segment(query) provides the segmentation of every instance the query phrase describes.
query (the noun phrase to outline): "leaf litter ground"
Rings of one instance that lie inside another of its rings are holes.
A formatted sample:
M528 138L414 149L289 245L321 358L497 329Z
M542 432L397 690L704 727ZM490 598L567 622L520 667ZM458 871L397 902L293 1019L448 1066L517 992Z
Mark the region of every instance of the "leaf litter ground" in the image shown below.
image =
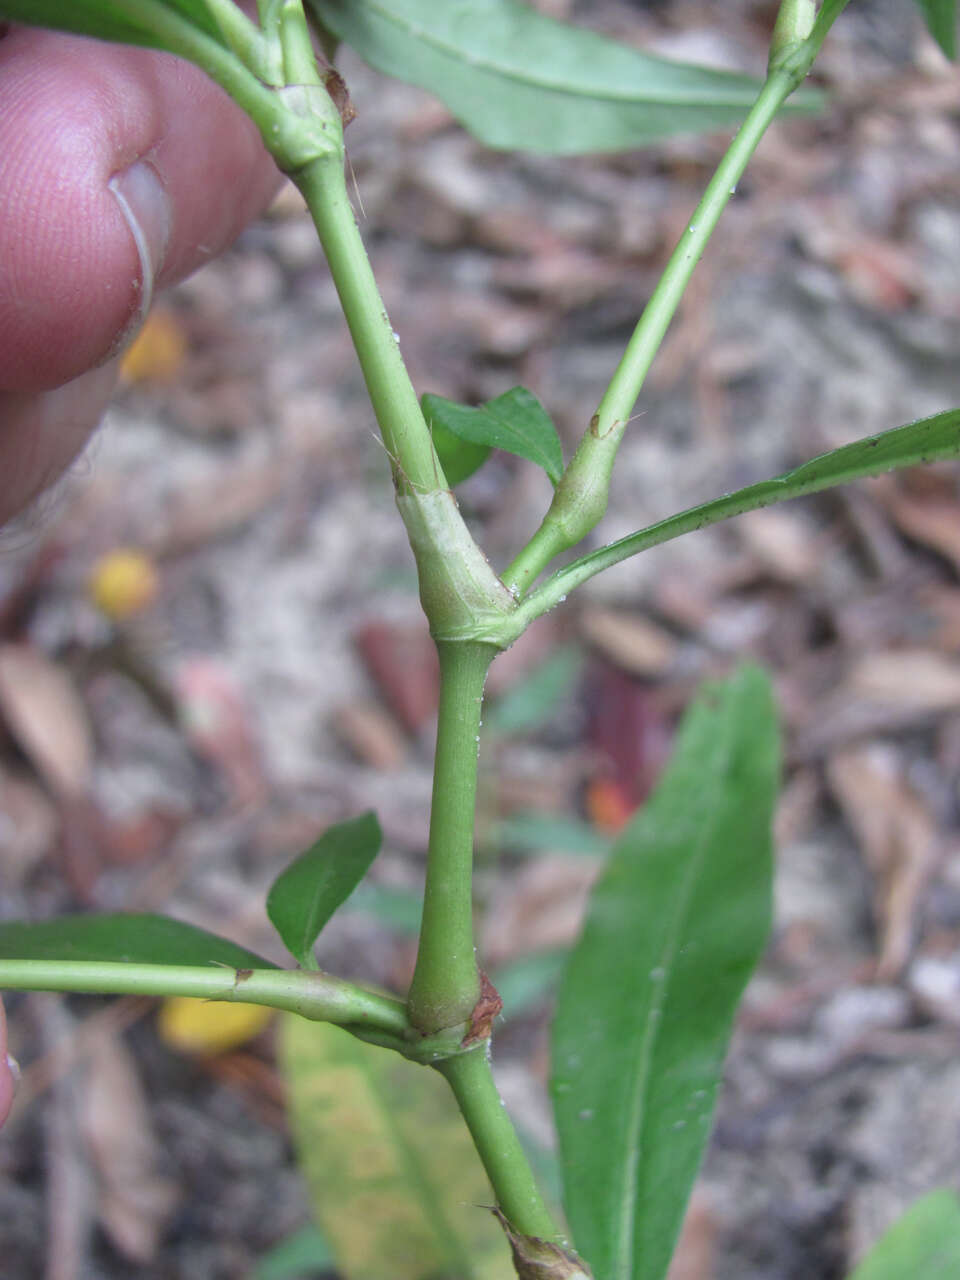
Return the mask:
M713 1144L684 1236L685 1275L705 1280L839 1277L907 1202L957 1177L960 867L956 781L960 763L960 603L956 471L948 466L763 513L670 545L613 571L540 625L494 667L491 694L504 712L484 761L478 891L487 910L483 950L520 1010L497 1035L502 1088L542 1144L550 1140L543 1084L548 987L576 928L598 847L649 789L694 683L747 655L773 669L788 736L774 943L741 1013ZM399 988L408 978L425 831L434 670L370 417L322 261L296 200L287 193L232 253L163 300L164 318L85 463L40 516L6 536L0 568L0 623L9 660L33 663L31 721L62 730L5 746L0 762L4 911L15 917L83 908L169 910L260 951L271 947L262 902L274 874L328 822L375 808L386 845L356 909L324 931L320 962L346 975ZM845 18L821 67L838 100L825 119L779 126L761 147L660 356L625 448L603 534L612 539L685 505L781 471L830 446L960 403L956 80L919 34L910 6L889 1ZM723 144L679 139L642 155L575 162L490 155L465 138L427 97L344 63L361 114L348 133L368 244L419 390L479 403L523 383L554 413L569 448L586 422L665 255ZM10 1000L12 1040L26 1066L23 1108L0 1142L0 1237L7 1275L20 1280L57 1263L63 1276L232 1279L308 1218L307 1198L293 1169L271 1036L199 1061L161 1042L148 1005L32 997ZM662 52L760 69L760 6L688 4L651 16L612 1L591 7L591 20L615 34L646 27ZM464 504L498 563L505 563L549 498L549 481L522 463L495 458L464 486ZM110 627L89 603L84 585L99 555L119 545L141 546L157 560L161 591L146 612ZM520 697L523 672L540 672L555 648L582 655L568 696L545 678ZM99 1141L105 1081L123 1123ZM14 739L22 702L0 688L0 713Z

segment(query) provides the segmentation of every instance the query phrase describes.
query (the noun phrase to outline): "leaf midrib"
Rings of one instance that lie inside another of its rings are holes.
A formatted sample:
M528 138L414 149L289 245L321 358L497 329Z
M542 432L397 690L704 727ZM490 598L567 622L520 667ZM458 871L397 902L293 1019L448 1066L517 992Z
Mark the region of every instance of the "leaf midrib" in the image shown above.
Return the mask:
M569 85L522 69L499 64L479 53L465 57L463 50L411 20L395 13L377 0L363 0L364 6L375 13L385 22L393 25L453 62L483 71L493 76L527 87L534 87L573 99L580 98L637 105L650 104L667 107L718 107L743 108L752 100L747 90L702 90L702 97L695 91L673 94L662 92L655 97L643 97L633 93L605 90L599 87L587 89ZM635 50L638 56L666 62ZM596 34L585 28L580 28L592 36Z
M446 1213L414 1147L409 1141L398 1121L394 1109L386 1102L381 1072L375 1071L367 1055L359 1053L353 1056L355 1064L366 1080L382 1116L385 1129L392 1135L400 1160L406 1171L408 1183L414 1188L423 1211L425 1220L431 1228L442 1253L446 1254L444 1262L455 1262L462 1270L463 1280L471 1280L475 1273L470 1256L464 1249L458 1232Z
M623 1160L619 1202L621 1207L620 1229L615 1233L613 1258L614 1274L624 1280L632 1280L637 1218L637 1185L639 1178L639 1162L635 1154L633 1159L629 1158L630 1151L637 1153L639 1139L645 1126L648 1076L662 1020L659 1015L667 999L672 973L672 963L683 921L686 917L691 891L701 868L704 854L716 824L716 818L708 816L684 880L674 923L659 957L665 975L659 983L656 1000L652 1002L640 1040L639 1055L642 1065L637 1074L629 1121L624 1130L627 1138L624 1148L627 1158ZM719 753L720 760L728 760L732 736L728 729ZM725 769L714 773L713 791L719 788ZM708 815L716 815L718 806L709 804L706 808Z
M499 411L492 408L493 402L489 402L481 411L486 412L509 437L513 442L519 442L527 452L521 455L542 468L552 480L556 474L555 460L549 456L548 452L529 435L520 431L501 415Z

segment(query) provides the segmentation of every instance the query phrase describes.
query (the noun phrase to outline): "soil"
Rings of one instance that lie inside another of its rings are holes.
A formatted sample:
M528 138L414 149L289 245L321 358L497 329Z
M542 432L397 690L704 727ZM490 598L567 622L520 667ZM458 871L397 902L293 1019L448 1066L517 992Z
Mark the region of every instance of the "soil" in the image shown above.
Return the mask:
M272 877L328 823L374 807L386 834L370 894L323 933L320 964L342 975L401 990L409 977L428 811L435 673L375 427L323 259L297 195L289 189L229 253L168 295L87 458L42 506L5 535L0 570L1 643L32 655L31 716L58 728L51 748L17 738L9 697L0 692L0 845L5 918L40 917L78 909L170 911L283 961L261 905ZM672 1280L839 1280L909 1203L934 1186L960 1186L960 510L955 467L941 466L778 507L669 544L597 578L496 663L490 698L514 719L482 756L481 949L492 971L571 945L595 863L572 855L545 818L563 815L605 838L649 790L696 683L750 656L773 672L786 736L774 937L741 1011L710 1147ZM714 238L652 373L624 445L598 546L685 506L779 472L829 447L960 404L960 84L905 0L852 5L825 46L817 77L831 97L822 115L781 120L764 141ZM340 65L359 113L347 135L363 234L417 388L476 403L523 383L550 409L569 451L585 427L663 263L726 143L723 136L672 139L639 153L576 159L489 153L465 135L426 93L381 79L345 50ZM243 1280L270 1249L309 1220L309 1200L294 1167L271 1031L219 1055L189 1056L161 1037L150 1001L10 996L10 1040L25 1069L17 1108L0 1141L0 1257L9 1280ZM773 4L683 0L667 5L557 1L540 6L669 55L761 73ZM463 486L461 504L494 563L503 566L540 519L550 483L525 463L500 455ZM545 1145L551 1141L545 1096L548 981L494 1037L502 1091ZM119 546L144 550L159 575L156 598L133 617L112 623L93 604L87 582L100 557ZM499 822L533 813L537 857L495 843ZM565 694L539 680L525 705L516 690L543 669L573 673Z

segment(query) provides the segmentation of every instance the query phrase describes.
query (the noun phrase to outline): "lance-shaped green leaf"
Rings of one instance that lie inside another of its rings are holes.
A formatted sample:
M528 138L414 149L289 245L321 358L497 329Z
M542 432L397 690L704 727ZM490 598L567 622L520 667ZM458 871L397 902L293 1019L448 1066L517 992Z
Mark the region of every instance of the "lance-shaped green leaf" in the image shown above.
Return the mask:
M277 968L272 963L230 940L184 922L160 915L115 913L90 915L70 915L39 922L0 922L0 960L85 961L187 966L192 965L216 964L237 968Z
M896 469L960 457L960 409L953 409L837 448L774 478L763 481L678 513L599 549L561 569L528 597L509 621L510 633L497 638L499 643L509 643L510 635L519 634L533 618L552 608L580 584L605 569L647 549L746 512Z
M448 1276L463 1280L503 1280L510 1274L509 1249L488 1207L494 1201L490 1186L448 1087L439 1074L412 1063L391 1051L360 1043L338 1029L292 1017L282 1023L282 1063L289 1090L293 1132L318 1223L335 1256L338 1274L349 1280L425 1280Z
M866 1258L851 1275L850 1280L925 1280L943 1280L960 1275L960 1200L954 1190L939 1189L916 1201L874 1247Z
M313 953L314 943L328 920L359 884L379 851L382 836L376 816L370 812L329 827L313 845L291 863L272 884L267 901L267 913L289 951L303 968L316 970L318 965Z
M723 127L738 122L755 99L760 85L748 77L665 61L581 28L560 23L515 0L475 0L471 3L445 4L430 0L307 0L323 27L353 47L374 68L432 91L470 131L490 147L570 154L633 148L670 134ZM807 94L800 104L817 105L819 99Z
M771 915L771 821L778 774L778 740L769 681L760 670L747 667L721 685L707 686L684 719L672 760L653 796L620 838L591 897L582 937L573 951L561 987L553 1036L553 1095L560 1145L565 1205L577 1248L603 1280L660 1280L666 1272L688 1196L705 1147L735 1008L764 947Z
M49 27L114 41L177 50L161 33L156 19L170 16L183 20L199 31L221 42L221 35L203 0L116 0L0 0L0 17L32 25Z
M535 396L519 385L478 407L470 407L433 394L424 394L421 402L424 415L433 432L439 429L471 445L485 450L483 456L476 454L478 460L472 470L480 465L491 448L499 449L532 461L544 469L555 486L564 472L562 445L552 420Z
M956 0L916 0L930 32L948 58L955 59L957 52L957 19Z

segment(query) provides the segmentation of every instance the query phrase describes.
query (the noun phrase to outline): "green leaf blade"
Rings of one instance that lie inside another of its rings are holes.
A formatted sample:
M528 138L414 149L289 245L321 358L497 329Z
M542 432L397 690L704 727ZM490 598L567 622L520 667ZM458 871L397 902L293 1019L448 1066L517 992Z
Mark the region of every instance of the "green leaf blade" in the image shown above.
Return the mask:
M41 922L8 922L0 924L0 960L31 960L121 962L164 965L193 965L216 964L239 968L278 968L274 964L233 942L195 926L159 914L109 914L64 916Z
M453 1098L440 1074L413 1063L391 1051L363 1044L336 1028L288 1016L282 1025L282 1064L290 1095L293 1132L318 1223L334 1254L339 1275L346 1280L433 1280L450 1276L462 1280L504 1280L510 1273L509 1250L493 1215L484 1207L493 1203L492 1191Z
M313 845L290 864L275 881L268 894L267 913L285 945L302 967L316 970L318 966L312 950L317 938L330 918L361 881L378 853L382 838L378 820L371 811L358 817L330 826Z
M476 0L467 4L436 4L434 0L308 0L320 22L376 69L432 91L473 134L490 147L572 154L633 148L671 134L724 127L738 123L755 99L760 84L745 76L667 62L587 30L555 21L516 0ZM808 93L799 104L819 101Z
M914 1203L884 1236L851 1275L851 1280L937 1280L960 1275L960 1200L953 1190L941 1189L930 1193Z
M957 17L956 0L916 0L930 33L948 59L955 60L957 55Z
M960 457L960 409L953 409L851 443L823 454L787 472L685 510L587 554L554 574L547 582L528 597L518 614L518 618L539 616L582 583L607 568L652 547L750 511L898 469Z
M563 1169L566 1207L577 1247L604 1280L663 1280L688 1196L704 1151L730 1029L740 995L761 954L769 930L772 868L770 828L778 773L777 733L769 683L760 670L746 667L723 685L706 689L685 718L673 760L652 798L617 843L608 867L593 893L584 930L563 978L553 1036L553 1093Z
M544 469L554 485L559 482L564 470L562 446L555 425L536 397L526 389L518 386L478 407L467 406L430 393L424 395L421 402L424 414L433 432L439 430L486 451L477 466L493 447L529 460Z
M475 473L484 463L492 451L490 445L478 444L459 437L445 425L440 416L432 410L430 401L437 398L426 394L421 399L421 406L428 424L441 466L450 488L454 488Z
M150 19L137 5L120 0L38 0L0 0L0 18L37 26L41 26L117 42L135 44L158 48L171 48L151 24ZM156 7L186 21L193 27L222 44L222 36L202 0L155 0Z

